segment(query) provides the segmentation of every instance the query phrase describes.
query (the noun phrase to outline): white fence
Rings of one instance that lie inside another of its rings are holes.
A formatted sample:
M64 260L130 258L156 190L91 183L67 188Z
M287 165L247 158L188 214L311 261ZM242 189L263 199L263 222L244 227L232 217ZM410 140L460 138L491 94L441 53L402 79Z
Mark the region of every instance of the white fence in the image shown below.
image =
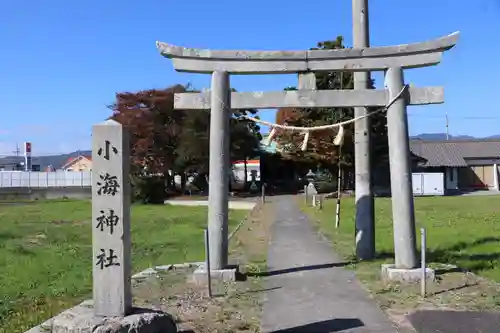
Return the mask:
M92 182L91 171L73 172L66 171L46 172L33 172L11 171L2 171L0 174L0 188L18 187L35 188L64 187L90 187Z

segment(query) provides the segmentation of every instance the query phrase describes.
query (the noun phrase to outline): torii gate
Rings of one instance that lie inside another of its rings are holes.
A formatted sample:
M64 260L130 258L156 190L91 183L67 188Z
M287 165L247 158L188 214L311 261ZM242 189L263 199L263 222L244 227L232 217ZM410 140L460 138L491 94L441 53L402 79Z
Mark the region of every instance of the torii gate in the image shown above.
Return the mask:
M382 47L342 49L332 50L279 51L217 50L186 48L158 42L157 47L162 55L172 60L175 69L180 72L212 74L211 90L207 92L175 94L175 109L211 109L210 136L209 191L208 224L210 240L210 259L213 270L226 268L228 261L228 187L227 176L230 170L229 149L229 121L232 109L259 109L333 107L358 107L388 106L387 113L395 255L396 268L413 268L417 267L415 225L406 105L440 104L444 102L444 91L442 87L406 88L403 77L403 69L437 65L441 60L443 52L455 46L459 36L458 32L441 38L425 42ZM314 72L322 71L385 71L385 89L367 90L317 90ZM259 92L230 92L229 74L286 74L299 73L299 90L293 91ZM357 226L357 235L367 231L368 225Z

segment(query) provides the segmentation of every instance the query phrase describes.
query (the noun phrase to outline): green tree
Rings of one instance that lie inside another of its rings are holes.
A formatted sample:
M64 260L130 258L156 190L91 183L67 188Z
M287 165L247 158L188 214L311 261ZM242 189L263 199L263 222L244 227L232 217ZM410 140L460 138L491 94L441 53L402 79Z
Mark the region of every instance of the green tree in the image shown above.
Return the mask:
M176 164L180 170L198 173L208 173L209 161L209 142L210 114L209 110L191 110L185 112L189 115L186 116L180 136L179 144L177 150L177 159ZM259 150L261 137L259 126L245 117L247 115L256 116L258 110L250 109L245 110L232 110L229 135L230 139L230 158L234 161L256 156ZM232 92L237 92L233 87Z
M202 175L208 173L209 161L209 144L210 112L206 110L174 110L174 93L197 92L179 84L163 90L149 90L132 93L128 92L116 94L116 102L109 107L113 110L112 118L118 121L128 128L131 133L131 157L134 176L138 179L137 184L143 184L142 180L149 179L144 187L149 188L153 182L157 192L159 187L164 188L165 182L171 190L175 190L173 179L169 170L182 176L188 173ZM243 117L247 114L255 114L257 110L233 110L230 122L230 146L232 159L239 159L253 156L257 153L261 137L258 126Z
M330 168L335 167L338 160L338 147L332 144L338 130L329 130L311 132L306 152L301 150L302 141L304 137L301 133L285 131L279 131L278 144L282 147L287 147L285 157L299 161L304 161L319 164ZM276 123L305 127L333 124L354 118L354 108L325 108L295 109L285 108L278 110L276 117ZM372 154L374 162L384 158L387 154L387 141L386 118L383 112L370 117L371 122ZM354 84L352 72L317 72L316 77L317 90L327 90L354 89ZM354 146L353 142L354 124L349 124L345 129L345 141L342 151L342 164L353 165ZM344 49L343 39L340 35L334 40L319 42L314 50ZM372 80L370 88L374 88L374 81ZM295 87L289 87L284 90L293 90ZM372 107L368 112L375 111Z

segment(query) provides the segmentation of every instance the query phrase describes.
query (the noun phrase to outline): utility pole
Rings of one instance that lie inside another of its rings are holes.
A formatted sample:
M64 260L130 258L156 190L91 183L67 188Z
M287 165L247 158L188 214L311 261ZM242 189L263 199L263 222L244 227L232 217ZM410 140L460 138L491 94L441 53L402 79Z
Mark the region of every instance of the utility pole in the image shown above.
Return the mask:
M445 119L446 135L446 140L449 140L449 122L447 112L445 115Z
M16 157L19 157L20 153L20 150L19 145L20 144L16 143L16 150L12 151L12 152L16 154Z
M370 138L371 134L370 127L370 119L367 117L355 122L354 126L355 156L355 182L356 216L355 220L356 254L358 259L367 260L374 259L375 253L374 201L371 180L371 169ZM369 47L369 25L368 0L352 0L353 40L353 48L364 48ZM371 81L369 72L362 71L360 72L354 72L354 89L364 90L370 88ZM354 116L359 117L367 114L368 110L364 107L354 107Z

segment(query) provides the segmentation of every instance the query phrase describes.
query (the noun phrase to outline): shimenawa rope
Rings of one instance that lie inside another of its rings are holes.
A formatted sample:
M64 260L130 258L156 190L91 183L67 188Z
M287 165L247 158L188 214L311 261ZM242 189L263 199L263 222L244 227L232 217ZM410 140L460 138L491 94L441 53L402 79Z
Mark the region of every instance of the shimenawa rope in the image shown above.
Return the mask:
M304 138L302 146L303 151L307 149L307 143L309 139L309 133L313 131L317 131L335 128L339 126L339 132L335 139L336 141L339 134L343 136L343 126L373 115L378 113L387 111L390 106L400 98L407 89L409 85L405 85L398 94L387 103L385 107L361 116L356 117L352 119L337 123L333 124L310 127L305 127L291 126L273 123L262 120L253 117L247 116L243 116L247 119L259 124L268 126L272 129L267 139L267 145L270 145L273 139L276 134L276 129L281 129L285 130L298 131L302 132L304 134Z

